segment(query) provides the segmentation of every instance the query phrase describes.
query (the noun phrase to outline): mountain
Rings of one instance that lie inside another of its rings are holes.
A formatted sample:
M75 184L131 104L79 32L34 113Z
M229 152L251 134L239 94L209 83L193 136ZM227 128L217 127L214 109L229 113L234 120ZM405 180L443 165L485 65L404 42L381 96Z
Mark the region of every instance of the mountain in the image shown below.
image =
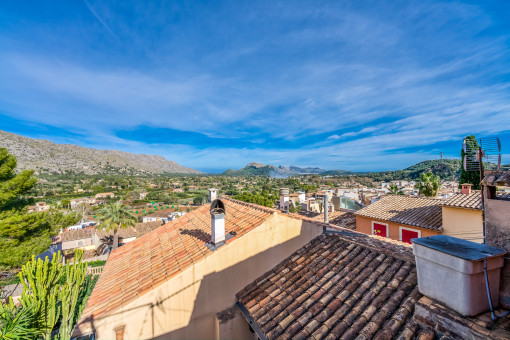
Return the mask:
M460 159L445 159L441 160L429 160L420 162L402 170L375 172L356 172L344 170L326 170L315 167L302 168L295 166L286 167L282 166L265 165L260 163L253 162L248 164L243 168L239 170L227 170L222 174L226 176L255 176L284 177L308 174L317 174L333 176L348 176L355 175L371 177L375 180L390 180L415 179L419 177L420 173L425 172L431 172L440 176L441 179L448 180L453 180L457 179L460 173L460 169L461 163Z
M199 174L199 171L182 166L173 161L169 161L163 157L158 155L135 154L114 150L100 150L69 144L56 144L50 141L39 139L32 139L0 130L0 147L7 148L10 153L14 154L17 158L19 169L33 169L40 173L63 173L67 172L89 174L126 174L133 175L174 173L185 174Z
M281 165L277 167L272 165L266 165L259 163L251 162L243 168L238 170L234 170L230 169L222 173L222 175L229 176L256 176L281 177L285 177L298 175L311 174L321 174L327 172L327 170L322 169L315 167L309 167L303 168L295 166L286 167Z

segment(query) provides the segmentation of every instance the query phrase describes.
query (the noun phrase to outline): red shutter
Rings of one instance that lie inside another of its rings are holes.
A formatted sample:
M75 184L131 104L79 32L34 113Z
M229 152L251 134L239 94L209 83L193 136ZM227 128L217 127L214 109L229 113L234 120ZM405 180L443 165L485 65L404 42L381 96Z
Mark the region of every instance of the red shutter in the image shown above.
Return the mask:
M419 237L419 233L417 231L413 231L404 229L403 228L401 233L402 235L402 242L409 243L411 243L411 239L413 238L417 238Z
M373 234L379 236L383 237L387 237L387 226L383 224L375 223L373 225Z

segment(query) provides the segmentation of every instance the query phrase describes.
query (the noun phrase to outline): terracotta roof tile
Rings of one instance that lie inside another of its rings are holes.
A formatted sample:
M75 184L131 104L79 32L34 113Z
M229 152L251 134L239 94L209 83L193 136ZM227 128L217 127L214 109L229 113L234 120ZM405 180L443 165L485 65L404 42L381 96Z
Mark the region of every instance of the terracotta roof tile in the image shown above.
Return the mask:
M187 268L193 263L204 259L207 255L212 253L205 245L210 239L210 222L209 205L205 205L144 235L112 252L98 281L92 293L77 327L78 332L80 328L87 329L90 316L104 315L112 312L131 301L135 296L139 297ZM223 199L226 208L225 221L226 233L236 234L231 239L235 239L256 227L266 220L275 210L229 199Z
M419 330L411 322L414 303L420 296L416 284L416 272L411 248L384 242L368 236L345 232L340 235L335 233L320 235L270 271L246 287L236 295L239 301L248 311L258 326L269 339L280 338L309 338L320 339L353 338L362 334L367 340L374 337L391 339L403 335L414 335ZM292 296L291 299L276 298L279 296Z
M474 190L469 194L465 194L459 193L455 194L442 202L441 205L446 206L464 208L472 209L481 210L481 192L478 190Z
M432 198L416 197L399 195L388 195L383 197L379 200L356 212L355 215L414 226L438 231L442 231L442 209L440 205L445 201Z

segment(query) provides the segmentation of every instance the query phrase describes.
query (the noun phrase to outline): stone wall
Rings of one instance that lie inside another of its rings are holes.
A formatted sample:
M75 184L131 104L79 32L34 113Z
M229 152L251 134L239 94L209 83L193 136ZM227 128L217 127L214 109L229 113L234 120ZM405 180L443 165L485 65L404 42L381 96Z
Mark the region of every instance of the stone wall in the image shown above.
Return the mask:
M505 249L510 253L510 201L493 199L487 199L485 202L485 214L486 236L486 244L489 245ZM505 257L505 263L501 273L500 296L500 305L506 308L510 308L510 260L506 259L510 257L510 256L508 253Z

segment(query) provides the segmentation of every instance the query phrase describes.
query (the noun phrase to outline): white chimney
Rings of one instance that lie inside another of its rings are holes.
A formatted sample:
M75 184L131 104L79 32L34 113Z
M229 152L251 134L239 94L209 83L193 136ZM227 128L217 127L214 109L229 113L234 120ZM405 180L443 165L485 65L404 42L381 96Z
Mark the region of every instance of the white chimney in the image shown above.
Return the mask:
M289 210L289 189L287 188L280 188L279 193L280 191L280 210L284 212L288 212Z
M298 192L299 197L298 195L298 200L300 204L304 203L306 199L306 195L305 192L301 191Z
M216 198L211 204L210 212L211 214L211 241L214 245L218 246L222 242L225 240L225 207L222 201Z
M212 188L210 188L209 191L209 202L213 202L216 198L217 200L218 189Z

